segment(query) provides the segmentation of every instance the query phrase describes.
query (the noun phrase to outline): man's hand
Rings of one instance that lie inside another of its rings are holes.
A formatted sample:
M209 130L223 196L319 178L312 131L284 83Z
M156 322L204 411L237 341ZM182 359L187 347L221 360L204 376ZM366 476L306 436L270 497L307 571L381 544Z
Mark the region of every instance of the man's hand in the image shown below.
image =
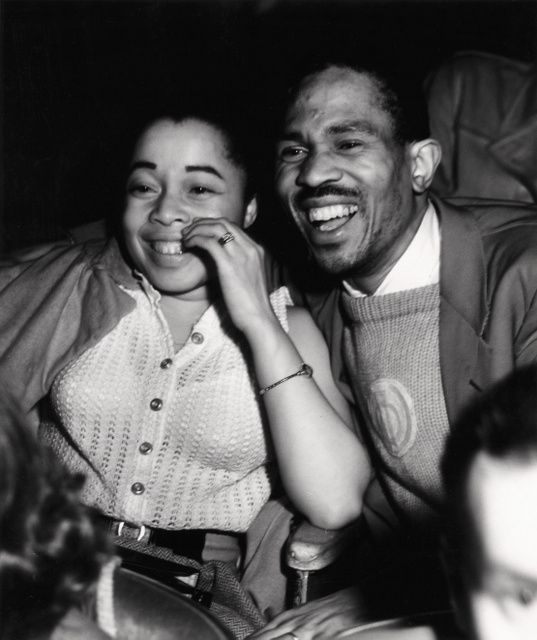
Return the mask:
M361 612L359 593L355 588L349 588L308 603L298 608L284 612L274 619L260 631L250 636L248 640L296 640L330 640L337 638L338 634L364 622Z

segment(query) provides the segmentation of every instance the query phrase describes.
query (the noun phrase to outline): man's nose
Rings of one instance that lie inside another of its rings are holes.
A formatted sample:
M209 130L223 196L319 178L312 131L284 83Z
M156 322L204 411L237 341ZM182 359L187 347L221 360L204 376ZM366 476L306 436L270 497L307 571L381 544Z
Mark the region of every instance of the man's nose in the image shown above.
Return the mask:
M151 213L150 218L153 221L163 225L168 226L176 222L180 222L187 225L191 219L190 215L181 204L177 196L173 194L163 193L157 201Z
M333 158L329 152L326 151L322 152L311 152L306 159L301 165L299 173L296 181L299 186L304 186L315 187L327 182L337 182L342 176L342 172L337 166Z

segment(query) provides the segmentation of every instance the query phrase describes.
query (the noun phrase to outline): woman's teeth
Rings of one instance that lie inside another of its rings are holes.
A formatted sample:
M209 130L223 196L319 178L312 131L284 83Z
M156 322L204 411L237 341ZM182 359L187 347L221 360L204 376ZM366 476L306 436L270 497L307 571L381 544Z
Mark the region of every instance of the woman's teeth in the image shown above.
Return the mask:
M151 244L152 249L156 252L165 255L182 255L182 242L178 240L176 241L153 241Z

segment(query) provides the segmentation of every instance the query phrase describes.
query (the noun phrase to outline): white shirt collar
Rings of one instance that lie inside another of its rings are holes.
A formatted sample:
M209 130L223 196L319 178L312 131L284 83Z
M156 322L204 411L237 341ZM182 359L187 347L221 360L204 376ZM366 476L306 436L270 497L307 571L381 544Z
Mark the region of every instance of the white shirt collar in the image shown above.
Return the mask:
M430 201L421 223L410 244L391 269L377 289L372 295L376 296L408 290L438 283L440 278L440 246L441 240L439 220L432 203ZM354 288L347 282L343 280L343 285L349 294L354 297L366 297L366 294Z

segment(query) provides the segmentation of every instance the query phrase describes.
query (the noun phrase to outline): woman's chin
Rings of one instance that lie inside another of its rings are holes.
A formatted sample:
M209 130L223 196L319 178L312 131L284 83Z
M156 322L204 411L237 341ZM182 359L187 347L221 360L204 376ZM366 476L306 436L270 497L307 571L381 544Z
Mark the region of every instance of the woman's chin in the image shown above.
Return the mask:
M187 273L182 269L175 273L171 273L159 274L159 276L151 279L150 281L154 288L162 294L172 296L192 296L196 298L202 298L207 297L207 291L208 275L204 266L200 264L200 268L194 269L189 269Z

